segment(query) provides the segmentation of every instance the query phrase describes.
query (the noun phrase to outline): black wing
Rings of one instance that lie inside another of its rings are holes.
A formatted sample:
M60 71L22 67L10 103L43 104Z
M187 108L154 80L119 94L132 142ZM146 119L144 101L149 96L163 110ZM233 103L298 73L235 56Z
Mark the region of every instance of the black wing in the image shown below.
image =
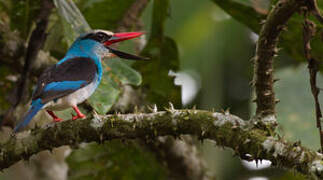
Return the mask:
M38 81L36 89L34 92L32 99L33 100L40 98L42 99L42 103L46 103L48 102L67 95L91 83L94 79L96 75L98 70L96 64L92 59L88 58L81 57L77 57L65 61L57 66L57 64L47 69L40 77ZM72 81L78 82L82 82L78 88L72 87L68 88L68 83L67 81L71 82ZM54 84L58 85L54 88L47 88ZM65 87L58 87L63 86L63 83Z

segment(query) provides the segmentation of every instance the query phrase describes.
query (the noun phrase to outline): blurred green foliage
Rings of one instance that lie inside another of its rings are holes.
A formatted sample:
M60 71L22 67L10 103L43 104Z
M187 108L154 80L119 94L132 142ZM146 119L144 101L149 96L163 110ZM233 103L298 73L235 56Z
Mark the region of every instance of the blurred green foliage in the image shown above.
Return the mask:
M303 53L303 25L304 19L302 13L295 13L289 21L286 27L286 31L281 34L279 47L280 47L294 59L300 62L305 61ZM245 4L243 0L229 0L225 1L219 0L211 0L213 1L222 8L235 19L242 23L246 25L257 34L260 31L261 25L265 22L266 16L256 11L255 12L256 7L251 7ZM320 45L322 41L321 34L317 32L317 34L312 41L312 49L313 57L319 59L323 59L322 50L323 52L323 46ZM314 17L309 18L315 22L316 22L318 32L322 32L323 25L316 20ZM323 3L317 3L322 10L323 7ZM274 6L275 1L272 1L272 6L269 7Z
M267 17L263 14L261 14L256 11L255 8L251 7L250 4L248 5L245 0L237 0L239 1L231 0L225 0L227 1L219 0L211 0L224 10L230 15L238 21L245 24L246 25L256 33L260 31L261 25L261 21L262 21Z
M6 6L10 8L8 10L11 21L10 25L12 29L18 29L21 34L22 37L25 38L29 35L31 27L33 22L37 16L40 10L40 6L41 2L40 0L10 0L12 1L7 1Z
M80 1L78 4L83 14L93 29L101 29L114 30L117 28L121 21L127 11L135 1L136 0L124 0L116 2L115 0L107 0L97 1L91 0L93 1Z
M168 11L170 7L170 0L155 0L153 6L152 20L149 40L145 48L142 50L142 55L152 58L150 62L138 62L133 66L137 69L143 74L143 81L142 86L150 91L147 94L147 100L151 103L155 104L159 107L166 107L171 102L177 107L181 107L181 102L180 87L174 85L174 78L176 77L170 75L170 71L178 71L179 67L179 58L177 46L175 41L169 37L166 36L164 32L164 28L168 15Z
M279 83L275 86L275 90L277 94L277 98L279 98L281 102L277 106L277 115L278 121L281 127L281 135L291 140L296 141L300 140L302 144L308 147L315 149L319 149L320 145L318 129L316 127L314 99L311 92L309 81L309 75L307 67L303 65L296 68L286 68L281 70L276 73L277 78L281 79ZM318 86L321 87L323 86L323 76L319 74L318 79ZM321 103L323 101L323 97L321 96L319 97Z
M66 160L69 165L69 179L94 180L102 179L109 180L117 179L124 180L141 179L145 180L156 179L166 179L166 169L160 165L152 152L146 151L137 143L133 141L127 141L123 142L118 140L114 140L100 145L95 143L87 144L82 148L73 151L71 155Z

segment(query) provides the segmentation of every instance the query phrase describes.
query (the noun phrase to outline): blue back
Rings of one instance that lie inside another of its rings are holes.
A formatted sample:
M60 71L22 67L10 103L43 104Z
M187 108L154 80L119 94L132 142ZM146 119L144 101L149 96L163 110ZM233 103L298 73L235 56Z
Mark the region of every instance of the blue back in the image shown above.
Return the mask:
M82 40L81 37L74 42L66 54L65 57L58 62L57 65L59 65L64 62L70 59L77 57L85 57L90 58L94 61L98 68L98 82L100 82L102 75L101 55L104 51L108 51L102 44L96 41L90 39L86 39Z

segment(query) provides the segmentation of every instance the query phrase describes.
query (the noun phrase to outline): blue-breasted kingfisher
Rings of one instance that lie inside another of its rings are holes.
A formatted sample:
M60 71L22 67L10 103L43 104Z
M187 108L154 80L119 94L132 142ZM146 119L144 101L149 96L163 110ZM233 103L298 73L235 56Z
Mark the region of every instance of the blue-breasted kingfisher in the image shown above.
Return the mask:
M14 133L24 128L40 110L45 109L52 118L54 122L59 122L63 120L56 116L53 111L60 111L72 107L77 114L71 118L74 120L86 117L76 106L84 101L92 95L98 86L102 78L102 70L101 59L105 57L110 57L117 56L126 59L138 60L145 59L136 55L129 54L115 49L109 46L115 43L141 36L144 33L138 32L118 33L102 30L95 30L93 31L79 36L71 46L64 57L54 65L45 70L39 78L36 88L33 93L31 106L18 125L14 129Z

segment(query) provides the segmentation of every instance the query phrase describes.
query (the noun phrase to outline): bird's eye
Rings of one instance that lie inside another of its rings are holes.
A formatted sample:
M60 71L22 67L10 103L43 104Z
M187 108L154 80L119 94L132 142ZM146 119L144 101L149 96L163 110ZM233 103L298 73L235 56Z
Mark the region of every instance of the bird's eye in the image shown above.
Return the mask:
M101 42L103 42L109 39L110 39L110 35L109 37L107 34L100 32L99 31L96 35L98 40Z
M102 33L98 33L97 36L99 40L103 40L104 38L104 34Z

